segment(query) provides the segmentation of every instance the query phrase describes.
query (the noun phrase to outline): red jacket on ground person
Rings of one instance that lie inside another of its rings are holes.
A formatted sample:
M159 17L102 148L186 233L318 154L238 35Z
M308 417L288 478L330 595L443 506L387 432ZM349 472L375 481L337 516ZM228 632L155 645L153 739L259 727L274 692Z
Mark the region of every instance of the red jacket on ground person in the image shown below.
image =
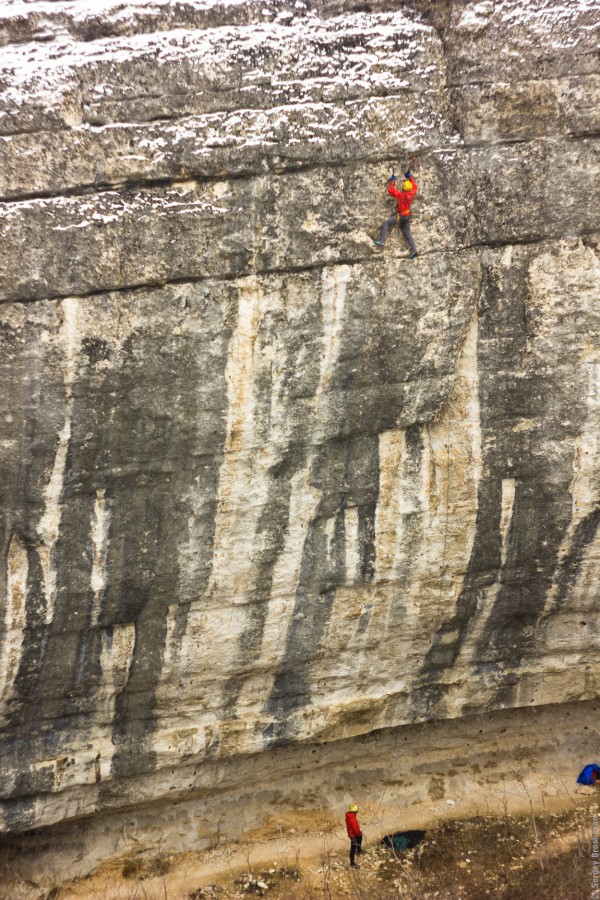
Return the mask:
M388 187L388 193L392 196L397 199L397 211L402 216L410 216L410 207L418 189L417 185L412 175L408 179L414 187L411 191L400 191L395 186L395 182L391 182Z
M348 811L345 816L348 837L352 840L353 839L362 836L362 833L356 817L356 813Z

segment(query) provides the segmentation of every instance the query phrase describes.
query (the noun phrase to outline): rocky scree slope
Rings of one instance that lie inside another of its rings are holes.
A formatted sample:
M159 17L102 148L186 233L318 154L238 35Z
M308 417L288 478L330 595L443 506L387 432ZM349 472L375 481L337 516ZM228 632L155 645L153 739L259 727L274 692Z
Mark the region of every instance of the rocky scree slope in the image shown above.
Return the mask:
M597 627L600 421L599 2L303 2L55 3L12 1L0 10L0 228L2 569L0 583L0 828L12 833L207 789L202 766L304 741L332 741L390 726L597 697L600 633ZM409 264L400 238L393 234L382 257L372 256L370 240L389 208L383 187L390 170L416 154L419 189L413 229L422 256Z

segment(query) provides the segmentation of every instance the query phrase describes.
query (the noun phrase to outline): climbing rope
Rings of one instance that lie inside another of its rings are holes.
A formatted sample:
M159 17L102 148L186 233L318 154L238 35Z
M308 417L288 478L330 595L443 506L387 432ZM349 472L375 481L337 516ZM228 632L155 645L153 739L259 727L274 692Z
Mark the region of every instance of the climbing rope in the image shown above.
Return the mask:
M450 479L451 457L450 453L451 447L450 434L451 416L450 418L449 401L446 407L446 472L445 507L444 536L441 568L438 583L438 607L441 601L447 565L448 539L449 533ZM387 770L382 793L374 813L364 827L369 828L376 820L382 806L389 786L392 769L396 757L400 726L396 726L396 732L389 764ZM451 327L450 304L446 306L447 314L447 333L450 344ZM414 169L417 164L417 158L414 154L411 161ZM392 845L392 850L396 859L400 861L400 859ZM348 784L345 785L351 797L354 793L349 790ZM392 177L394 174L394 167L392 167Z
M367 829L374 822L377 817L384 800L387 789L392 768L396 754L397 745L398 741L400 726L397 726L392 753L389 764L382 794L378 805L370 821L366 825Z
M449 521L450 478L450 413L448 409L446 420L446 487L445 508L446 512L445 519L442 565L439 581L438 596L438 608L440 603L442 594L444 579L446 568ZM448 307L448 332L450 329L450 312Z
M451 423L450 412L447 403L446 428L446 476L445 509L444 536L442 559L438 589L438 607L441 601L447 562L447 554L449 527L450 476L450 451L451 447L450 436L450 427ZM389 781L396 754L400 726L397 726L392 753L382 793L374 814L365 827L369 827L376 820L382 805L389 785ZM447 332L449 338L451 325L450 312L450 306L447 304Z

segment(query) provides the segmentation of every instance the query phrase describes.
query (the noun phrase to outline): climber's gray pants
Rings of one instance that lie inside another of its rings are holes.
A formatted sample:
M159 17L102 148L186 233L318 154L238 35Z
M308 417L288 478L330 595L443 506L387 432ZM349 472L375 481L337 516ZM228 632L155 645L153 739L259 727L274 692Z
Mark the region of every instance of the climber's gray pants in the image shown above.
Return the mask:
M384 244L390 231L394 226L398 222L411 252L416 252L416 247L411 233L409 216L399 216L395 214L384 221L382 225L380 239Z

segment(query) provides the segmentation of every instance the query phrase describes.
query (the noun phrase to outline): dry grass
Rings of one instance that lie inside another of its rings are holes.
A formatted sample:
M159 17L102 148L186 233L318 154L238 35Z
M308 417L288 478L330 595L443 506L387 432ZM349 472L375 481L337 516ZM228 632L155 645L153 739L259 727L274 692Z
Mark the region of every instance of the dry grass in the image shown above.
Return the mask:
M450 822L431 832L418 847L396 859L390 854L379 868L378 880L382 889L372 894L374 899L398 896L419 900L523 900L589 900L592 879L591 840L592 814L586 810L560 816L507 818L502 820L479 818L464 822Z
M325 838L320 856L303 865L286 863L278 867L256 870L248 862L247 871L230 876L219 884L203 885L194 876L201 868L190 871L184 892L169 886L170 857L132 858L122 866L121 877L100 890L91 887L88 894L77 893L93 900L237 900L244 898L264 897L280 900L385 900L392 897L414 900L589 900L592 881L592 829L594 809L581 808L561 815L534 817L475 818L470 820L445 823L430 831L415 849L397 855L379 843L368 847L360 860L362 868L349 870L346 852L337 845L334 852ZM67 900L72 895L68 884L49 890L14 880L0 882L0 900Z
M292 900L335 900L340 897L355 900L386 900L397 897L413 900L578 900L589 900L592 876L591 844L592 814L589 810L578 810L567 814L542 817L481 818L447 823L430 832L417 848L398 855L380 845L368 849L363 855L361 868L355 872L348 869L345 863L325 852L318 868L297 873L287 884L267 872L246 881L243 876L230 885L221 887L223 898L262 896ZM268 888L259 887L256 882L257 877Z

